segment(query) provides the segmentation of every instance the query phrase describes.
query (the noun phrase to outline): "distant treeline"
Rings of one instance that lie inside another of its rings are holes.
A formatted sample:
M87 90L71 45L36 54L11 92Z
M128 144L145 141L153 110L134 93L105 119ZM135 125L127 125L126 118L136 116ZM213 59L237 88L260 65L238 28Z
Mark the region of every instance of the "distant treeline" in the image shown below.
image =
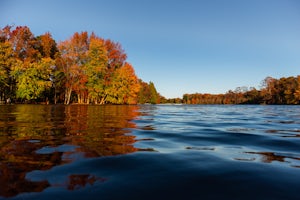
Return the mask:
M35 36L27 26L6 26L0 30L0 99L1 103L7 102L52 103L61 103L68 104L73 103L88 104L92 103L97 104L125 104L148 103L159 103L161 97L156 90L153 83L145 83L136 76L134 69L130 63L126 62L127 56L121 45L110 40L101 38L93 33L89 34L86 32L76 33L70 38L57 44L49 32L39 36Z
M225 94L202 94L198 93L192 94L184 94L182 99L178 98L174 99L168 99L167 102L170 103L198 104L295 104L300 104L300 76L296 77L291 77L276 79L271 77L267 77L263 82L262 87L259 91L255 88L239 87L234 90L235 91L230 90Z

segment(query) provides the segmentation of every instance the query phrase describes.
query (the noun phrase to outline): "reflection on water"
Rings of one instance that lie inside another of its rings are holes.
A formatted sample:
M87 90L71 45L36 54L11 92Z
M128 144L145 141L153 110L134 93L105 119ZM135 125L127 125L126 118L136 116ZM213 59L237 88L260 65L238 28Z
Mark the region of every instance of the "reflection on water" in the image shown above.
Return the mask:
M289 153L283 153L265 152L246 152L244 153L250 154L254 154L261 155L261 161L267 163L271 163L276 161L278 162L282 162L291 163L291 160L296 161L298 161L299 163L300 164L300 159L300 155L293 154ZM298 165L290 165L293 167L300 167L300 165Z
M99 178L93 175L85 174L74 174L70 175L68 180L66 184L64 185L58 185L59 187L64 186L69 190L77 190L86 186L87 185L92 185L96 182L102 181L100 182L102 182L106 180L105 178Z
M299 160L300 154L295 152L299 152L299 140L298 140L300 129L300 106L253 106L241 105L231 106L209 105L199 105L197 106L158 106L157 110L151 109L152 115L142 117L143 120L138 120L140 132L149 134L150 133L155 134L154 137L159 139L160 141L166 139L176 144L172 147L174 150L179 147L189 150L210 150L216 152L226 152L227 157L230 155L249 156L247 151L254 147L255 152L261 152L256 150L270 149L274 150L275 154L285 156L284 150L291 151L294 156L286 158ZM158 144L156 150L164 149ZM265 153L255 153L262 156ZM261 159L263 163L266 159ZM153 118L157 118L156 122ZM156 141L151 145L155 145Z
M33 182L26 179L26 173L35 170L46 170L55 166L75 161L82 158L86 158L117 155L131 153L138 150L132 145L135 141L135 137L129 134L129 128L134 128L135 124L131 121L138 116L137 107L133 106L67 106L59 105L55 106L21 105L12 105L8 106L0 106L0 180L0 196L9 197L25 192L39 192L51 185L46 181ZM103 181L103 178L98 178L92 175L85 174L83 175L70 175L67 188L73 190L79 187L83 187L87 184L92 184L96 181Z
M300 183L300 142L299 138L300 122L300 106L257 106L237 105L233 106L209 105L171 105L107 106L55 105L2 105L0 111L0 197L16 199L123 199L263 199L299 199Z

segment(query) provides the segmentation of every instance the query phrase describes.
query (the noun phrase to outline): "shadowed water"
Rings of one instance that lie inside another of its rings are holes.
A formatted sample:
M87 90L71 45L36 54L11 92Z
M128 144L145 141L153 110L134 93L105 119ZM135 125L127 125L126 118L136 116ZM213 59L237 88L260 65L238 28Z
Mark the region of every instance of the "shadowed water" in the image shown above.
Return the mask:
M173 199L300 199L300 106L258 106L236 105L232 106L212 105L164 105L110 106L16 105L1 105L0 110L0 198L19 199Z

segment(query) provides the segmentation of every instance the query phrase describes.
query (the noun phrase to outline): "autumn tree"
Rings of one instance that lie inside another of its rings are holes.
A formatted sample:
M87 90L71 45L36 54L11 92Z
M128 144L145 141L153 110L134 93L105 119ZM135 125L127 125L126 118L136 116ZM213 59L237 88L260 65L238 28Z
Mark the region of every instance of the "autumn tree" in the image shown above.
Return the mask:
M52 37L51 33L47 32L46 33L37 37L38 48L40 52L42 57L51 58L51 59L55 59L55 57L58 52L58 50L57 45L55 41Z
M87 81L87 78L84 73L83 68L87 61L88 41L88 32L82 32L80 33L76 32L70 39L60 43L58 47L60 51L60 57L58 62L65 76L65 98L64 103L69 105L70 101L72 92L74 91L77 93L78 101L82 101L87 96L86 89L84 86Z
M107 101L114 104L136 104L137 102L137 96L140 89L140 84L139 84L137 76L136 76L133 68L129 63L125 63L124 65L116 70L114 74L111 86L109 90L109 94L107 98Z
M248 104L261 104L263 102L263 98L261 94L261 91L258 90L254 87L250 88L244 95L244 96L247 100L243 103Z
M294 91L295 102L296 104L300 104L300 75L298 75L296 81L297 85L296 83L295 93Z
M33 62L38 61L41 57L38 47L39 47L37 39L35 38L33 34L27 26L18 26L10 33L10 37L9 41L11 42L12 47L14 51L15 58L16 58L26 63L27 62Z
M88 78L86 86L88 91L88 102L86 103L92 102L96 104L101 103L99 104L104 104L107 94L107 92L105 86L105 80L104 80L106 72L108 60L108 54L104 44L104 40L94 35L92 35L89 46L88 55L88 62L86 63L85 70Z
M119 68L124 65L125 59L126 61L127 56L120 43L116 43L109 39L108 39L104 41L104 45L106 49L108 59L107 64L107 66L108 72L112 73L115 70Z
M35 100L39 98L44 98L43 94L45 91L50 89L51 85L50 75L51 73L51 67L54 63L53 59L47 58L43 58L42 60L38 62L30 63L26 68L22 67L22 63L20 63L14 67L12 74L15 78L17 81L17 87L16 94L17 98L28 100Z
M157 91L153 82L150 81L149 83L143 82L141 79L140 82L140 90L138 96L138 102L142 104L146 103L155 104L160 103L162 98L163 99L164 99Z
M183 98L183 102L189 104L299 104L300 96L300 92L299 86L300 80L299 76L297 77L284 77L277 79L271 77L267 77L263 80L261 90L257 90L257 89L253 87L249 89L245 87L237 87L234 91L230 90L226 93L217 95L209 94L184 94Z
M102 99L102 103L104 103L106 98L107 98L108 94L107 90L109 90L110 86L111 86L114 74L115 71L119 68L123 66L127 56L125 52L119 43L116 43L111 40L107 39L108 40L104 40L104 44L106 51L107 55L107 59L106 68L104 75L104 86L103 84L104 90L104 99Z
M13 87L12 82L13 81L10 76L11 70L12 67L15 61L13 55L13 50L11 45L9 41L9 37L10 27L9 28L8 26L3 29L0 30L0 100L2 101L8 98L12 97L12 92Z
M72 37L66 41L60 42L58 46L49 32L36 37L34 35L27 26L18 26L14 28L11 26L7 26L0 30L0 100L2 101L8 97L17 98L20 100L49 101L56 103L61 102L68 104L72 102L102 104L106 103L121 104L134 104L138 102L138 96L141 86L132 66L126 62L127 55L119 43L113 42L112 40L100 38L93 33L89 36L87 32L74 33ZM159 102L160 96L157 92L152 82L148 87L149 93L149 102Z
M293 77L286 77L288 78L282 77L284 78L280 78L279 81L280 86L283 90L283 104L297 104L298 102L295 96L294 96L296 92L298 84L297 82L297 78Z

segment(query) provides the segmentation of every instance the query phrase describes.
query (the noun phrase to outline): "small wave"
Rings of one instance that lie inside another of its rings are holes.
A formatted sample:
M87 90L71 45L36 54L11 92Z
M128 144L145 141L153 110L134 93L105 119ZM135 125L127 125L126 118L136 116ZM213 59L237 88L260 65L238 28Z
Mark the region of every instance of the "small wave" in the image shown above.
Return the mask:
M191 150L200 150L209 151L213 151L217 148L213 147L187 147L184 149Z
M152 148L138 148L138 151L145 152L158 152L158 151Z
M254 161L257 159L255 158L234 158L234 160L241 161Z
M226 131L235 132L249 132L257 130L253 128L229 128L225 130L228 130Z
M155 130L155 128L154 127L150 125L146 125L146 126L140 128L143 130Z
M142 141L154 141L156 139L150 138L141 138L143 139L138 139L136 140L137 142Z
M273 129L269 129L271 130L266 130L265 133L275 134L279 134L280 137L289 138L291 138L300 137L300 134L294 134L296 133L300 133L300 130L298 129L277 129L279 130Z
M282 120L284 121L279 121L279 123L284 124L291 124L295 123L295 121L289 120Z

